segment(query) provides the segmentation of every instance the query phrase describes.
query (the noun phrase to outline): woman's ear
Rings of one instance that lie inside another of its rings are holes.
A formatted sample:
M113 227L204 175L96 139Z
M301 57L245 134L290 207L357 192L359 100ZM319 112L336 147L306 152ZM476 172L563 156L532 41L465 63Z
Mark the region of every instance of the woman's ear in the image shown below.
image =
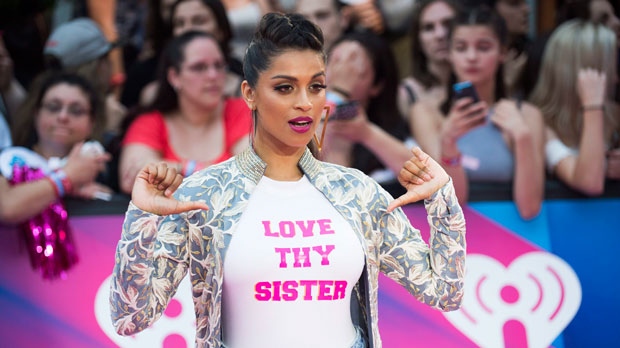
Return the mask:
M256 109L255 102L255 93L254 91L247 81L248 80L244 80L241 85L241 92L242 96L250 110L254 110Z
M168 82L172 87L174 90L178 92L181 88L180 80L179 75L175 68L171 67L170 67L167 72L167 76Z
M384 83L383 82L379 82L371 87L369 93L370 96L374 98L375 97L380 94L384 87Z

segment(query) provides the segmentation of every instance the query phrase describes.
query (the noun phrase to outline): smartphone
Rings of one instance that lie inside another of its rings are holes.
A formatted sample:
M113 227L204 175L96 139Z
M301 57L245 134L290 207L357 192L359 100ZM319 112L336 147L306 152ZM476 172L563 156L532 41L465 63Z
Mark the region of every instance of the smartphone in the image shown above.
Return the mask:
M476 91L473 85L470 81L462 81L464 82L454 83L453 88L455 99L459 99L461 98L468 97L472 98L474 104L480 100Z
M356 101L348 101L336 106L335 110L333 112L329 117L328 122L334 120L348 120L353 118L357 116L359 103Z

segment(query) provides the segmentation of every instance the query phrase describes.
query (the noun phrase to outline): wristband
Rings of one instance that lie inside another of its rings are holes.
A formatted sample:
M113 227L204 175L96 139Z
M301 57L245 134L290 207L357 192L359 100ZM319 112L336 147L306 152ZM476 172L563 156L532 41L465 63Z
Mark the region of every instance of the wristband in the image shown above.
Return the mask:
M109 84L112 86L119 86L124 84L126 80L126 75L123 73L119 72L114 74L110 77Z
M194 160L189 160L184 163L182 172L184 177L188 177L190 175L195 171L197 166L197 162Z
M54 185L55 191L57 197L63 197L68 194L72 191L72 184L70 180L66 174L63 170L58 170L51 173L48 178Z
M441 159L441 163L446 166L453 167L459 166L461 163L462 155L459 153L458 155L451 157L442 156Z
M603 110L604 110L604 104L592 104L590 105L586 105L582 106L582 110L585 112L586 111Z

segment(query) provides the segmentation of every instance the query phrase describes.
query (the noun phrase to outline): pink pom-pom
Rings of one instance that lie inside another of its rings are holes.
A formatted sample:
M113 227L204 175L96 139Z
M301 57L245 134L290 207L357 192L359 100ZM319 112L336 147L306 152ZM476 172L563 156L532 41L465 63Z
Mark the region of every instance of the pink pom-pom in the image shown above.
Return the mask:
M44 279L66 279L66 271L73 267L79 260L68 221L68 215L62 201L58 199L42 212L19 225L19 230L23 235L33 269L38 270ZM46 174L40 169L33 169L21 163L13 165L13 173L10 183L15 184L37 180L44 178Z

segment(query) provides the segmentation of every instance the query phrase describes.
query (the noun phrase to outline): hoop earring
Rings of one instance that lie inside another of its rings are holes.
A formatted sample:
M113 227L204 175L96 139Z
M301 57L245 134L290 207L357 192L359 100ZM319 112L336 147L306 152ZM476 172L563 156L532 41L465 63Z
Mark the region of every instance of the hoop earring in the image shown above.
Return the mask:
M325 140L325 135L327 123L329 118L330 114L331 107L329 105L325 105L323 109L324 111L325 109L325 116L320 119L323 121L323 126L321 132L321 137L319 141L319 139L316 134L316 132L313 136L313 137L317 145L318 151L321 152L324 140Z

